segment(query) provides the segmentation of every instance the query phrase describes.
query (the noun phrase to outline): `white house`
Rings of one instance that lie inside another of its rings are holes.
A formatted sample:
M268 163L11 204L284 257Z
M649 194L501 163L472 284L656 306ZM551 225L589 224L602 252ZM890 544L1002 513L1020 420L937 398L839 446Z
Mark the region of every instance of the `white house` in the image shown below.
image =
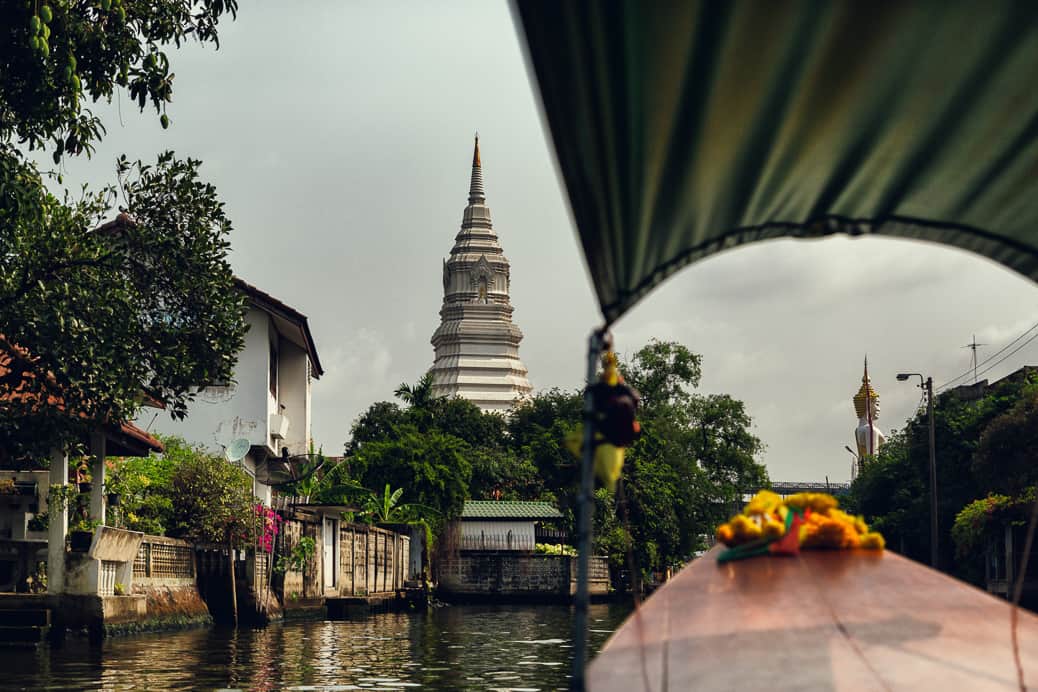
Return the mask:
M249 441L249 450L242 463L245 469L255 480L254 493L269 505L273 495L265 473L283 454L298 455L308 453L311 439L311 382L323 373L306 316L277 299L240 279L235 279L236 286L248 297L247 320L249 327L232 382L203 387L190 405L187 418L178 422L162 414L147 414L136 422L152 431L180 436L189 442L199 444L219 455L234 441L243 439Z

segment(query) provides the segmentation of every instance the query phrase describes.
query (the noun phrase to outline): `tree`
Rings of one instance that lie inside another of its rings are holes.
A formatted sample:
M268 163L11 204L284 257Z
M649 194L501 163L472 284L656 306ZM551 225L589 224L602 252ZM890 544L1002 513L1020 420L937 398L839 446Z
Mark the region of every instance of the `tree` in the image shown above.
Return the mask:
M398 438L398 429L408 421L407 413L394 402L376 402L357 418L351 427L350 438L346 445L346 456L352 456L368 442L379 441Z
M717 523L726 519L731 507L749 489L768 484L766 469L757 459L764 446L750 431L753 423L742 402L725 395L698 395L695 391L701 375L701 358L679 343L652 341L619 366L626 380L643 395L639 416L643 432L641 437L628 451L621 477L623 486L616 509L631 534L630 547L637 566L644 571L656 570L688 560L700 548ZM616 554L615 524L602 527L603 548Z
M171 479L172 519L169 535L197 542L229 545L236 548L252 547L255 543L258 526L256 508L261 502L253 495L251 478L237 465L228 463L225 459L209 454L199 447L184 451Z
M679 406L687 404L693 396L691 390L698 386L701 376L702 357L677 342L667 342L653 339L622 365L625 381L640 392L643 408L651 410L669 406Z
M438 431L423 433L412 427L401 431L399 439L366 443L351 460L351 469L363 487L374 488L389 486L402 489L416 502L431 508L443 518L450 519L459 516L468 492L468 485L471 478L471 467L465 455L467 445L462 441Z
M105 0L85 2L3 0L0 4L0 16L5 17L0 35L0 141L7 143L16 138L31 150L52 147L56 161L64 154L92 153L92 145L106 133L100 119L82 106L82 98L110 100L117 88L125 88L142 111L149 102L160 116L164 128L170 123L164 109L172 97L174 75L164 47L171 45L179 47L189 39L219 47L218 23L226 15L236 16L237 0Z
M977 582L981 578L983 550L956 553L952 528L961 512L994 493L1012 493L1005 500L1011 506L1038 480L1030 457L1038 415L1033 393L1038 389L1038 375L1025 370L991 385L980 399L962 400L954 390L938 396L935 408L935 430L938 494L939 566L959 577ZM924 410L919 412L900 433L892 434L873 462L867 463L852 485L848 505L884 534L890 547L918 561L928 561L930 552L929 465L929 442Z
M412 408L423 409L428 408L433 399L432 392L432 372L427 372L412 387L405 383L400 384L393 394Z
M906 431L894 431L875 457L865 464L853 483L847 503L849 509L864 515L872 528L882 534L889 548L923 561L929 559L929 514L928 475L924 476L916 466L909 461L910 445Z
M470 451L466 455L472 467L472 475L469 487L469 496L474 499L488 499L517 500L541 498L544 492L544 483L538 475L536 468L530 460L510 449L502 448L470 447Z
M1038 388L1030 387L1021 392L1021 397L1012 408L991 420L981 435L973 459L972 470L986 487L994 491L1016 495L1038 483L1038 467L1036 453L1038 449Z
M226 254L231 226L213 188L199 179L199 162L162 153L151 167L120 158L117 168L119 187L62 199L47 191L43 176L21 149L51 148L55 162L68 155L88 154L105 133L104 125L80 101L110 98L116 88L125 88L142 109L150 102L167 126L166 105L171 100L173 75L164 48L190 39L217 45L217 21L238 9L235 0L115 0L93 3L1 1L3 27L0 31L0 248L0 351L13 365L0 385L0 444L16 457L31 457L49 452L41 447L77 439L96 424L133 418L143 394L163 400L172 416L182 417L197 385L229 380L245 331L243 301L234 289ZM125 213L115 221L98 226L120 200Z

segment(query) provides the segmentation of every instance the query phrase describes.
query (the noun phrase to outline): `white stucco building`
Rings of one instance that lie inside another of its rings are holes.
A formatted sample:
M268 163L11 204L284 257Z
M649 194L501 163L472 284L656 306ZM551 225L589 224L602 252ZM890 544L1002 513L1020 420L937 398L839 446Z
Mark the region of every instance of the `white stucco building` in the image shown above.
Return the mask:
M468 399L485 411L508 411L516 401L529 395L532 389L518 351L523 334L512 321L513 308L510 303L510 266L493 229L484 191L478 136L474 148L468 203L464 211L462 223L449 257L443 264L443 303L440 311L441 323L430 340L436 353L432 370L434 396L459 396Z
M152 431L180 436L189 442L199 444L215 454L223 454L226 446L236 439L249 440L249 451L243 462L244 469L255 479L257 467L282 454L285 448L289 455L307 454L311 438L311 382L323 374L306 316L277 299L240 279L235 279L236 285L247 297L249 306L246 318L249 326L243 349L239 355L232 382L204 387L190 405L187 418L178 422L163 414L148 413L137 420L138 424ZM261 468L261 479L255 480L254 493L268 505L271 500L271 487L263 482L265 469Z

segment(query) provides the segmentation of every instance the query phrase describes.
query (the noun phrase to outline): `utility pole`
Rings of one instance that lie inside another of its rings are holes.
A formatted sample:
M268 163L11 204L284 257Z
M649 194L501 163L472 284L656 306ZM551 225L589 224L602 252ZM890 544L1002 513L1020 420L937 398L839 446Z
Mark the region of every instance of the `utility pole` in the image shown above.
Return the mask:
M938 569L938 525L936 471L935 450L935 425L933 384L932 377L927 377L926 386L928 405L929 431L929 464L930 486L931 522L931 565L934 569Z
M920 373L900 373L896 376L898 381L906 381L911 377L916 376L920 378L919 387L925 391L927 400L928 418L930 494L930 502L931 524L930 530L931 556L931 565L934 569L938 569L938 525L937 502L937 486L935 448L935 425L933 384L932 377L923 378Z

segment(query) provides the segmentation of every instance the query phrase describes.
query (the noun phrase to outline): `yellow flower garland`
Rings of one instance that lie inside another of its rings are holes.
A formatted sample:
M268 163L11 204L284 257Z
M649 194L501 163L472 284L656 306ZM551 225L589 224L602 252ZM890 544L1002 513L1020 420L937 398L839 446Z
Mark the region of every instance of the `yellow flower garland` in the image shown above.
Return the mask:
M717 528L716 539L729 547L743 545L763 538L772 540L780 538L785 534L787 513L793 511L805 517L799 528L799 543L801 548L836 549L848 549L859 548L874 550L883 550L886 545L881 534L870 531L862 516L854 516L840 510L836 498L824 493L799 493L783 498L770 490L762 490L755 495L744 508L743 512Z

